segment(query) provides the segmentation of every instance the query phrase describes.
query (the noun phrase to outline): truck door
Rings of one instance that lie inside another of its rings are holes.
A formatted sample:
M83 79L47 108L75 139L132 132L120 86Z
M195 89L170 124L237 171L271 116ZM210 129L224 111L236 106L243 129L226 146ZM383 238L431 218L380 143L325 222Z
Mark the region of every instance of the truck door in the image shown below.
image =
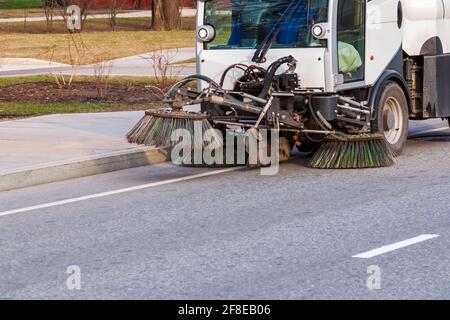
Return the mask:
M338 68L340 84L346 84L364 81L365 49L365 33L366 25L365 21L366 9L366 0L339 0L337 11L337 55Z

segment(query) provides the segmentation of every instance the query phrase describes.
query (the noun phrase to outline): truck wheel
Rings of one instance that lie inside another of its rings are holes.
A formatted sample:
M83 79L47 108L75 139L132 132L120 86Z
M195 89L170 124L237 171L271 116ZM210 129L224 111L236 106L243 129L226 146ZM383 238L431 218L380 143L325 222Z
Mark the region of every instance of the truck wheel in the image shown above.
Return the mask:
M372 128L373 132L378 132L384 135L385 140L390 148L395 154L400 155L407 140L409 126L408 103L402 88L396 83L388 80L383 89L381 95L375 108L375 119L372 124Z

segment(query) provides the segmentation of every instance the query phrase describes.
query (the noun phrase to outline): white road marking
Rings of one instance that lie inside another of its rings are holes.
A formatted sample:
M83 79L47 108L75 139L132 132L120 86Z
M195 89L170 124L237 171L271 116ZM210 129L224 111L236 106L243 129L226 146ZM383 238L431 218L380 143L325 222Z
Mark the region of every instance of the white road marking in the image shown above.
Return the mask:
M16 209L0 212L0 217L16 214L22 213L64 205L79 202L125 193L170 184L197 179L220 174L239 170L244 167L234 167L225 169L211 171L204 173L166 180L132 187L121 189L105 192L93 194L80 197L62 200L33 206Z
M385 246L366 252L353 256L353 258L359 258L368 259L379 255L399 249L432 239L439 237L439 235L437 235L426 234L420 236L403 241L399 242L389 245Z

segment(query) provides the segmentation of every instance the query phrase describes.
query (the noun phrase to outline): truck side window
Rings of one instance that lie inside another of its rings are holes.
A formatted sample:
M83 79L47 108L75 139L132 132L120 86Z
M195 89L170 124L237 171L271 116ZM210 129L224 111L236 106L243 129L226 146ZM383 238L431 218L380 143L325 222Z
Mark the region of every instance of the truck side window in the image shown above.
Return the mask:
M345 82L359 81L364 79L365 39L365 0L340 0L338 7L337 27L338 47L338 53L339 73L344 75Z

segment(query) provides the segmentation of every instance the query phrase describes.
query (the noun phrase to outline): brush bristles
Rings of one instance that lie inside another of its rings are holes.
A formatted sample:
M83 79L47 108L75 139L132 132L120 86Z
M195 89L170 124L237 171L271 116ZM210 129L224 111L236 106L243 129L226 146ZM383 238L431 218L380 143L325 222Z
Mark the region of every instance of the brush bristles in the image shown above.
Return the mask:
M315 154L309 163L309 167L320 169L350 169L373 168L393 166L396 162L396 157L387 145L385 141L378 136L371 137L365 136L360 139L351 139L347 141L331 140L326 140Z
M184 117L177 118L173 116L168 117L163 115L159 116L155 114L146 114L127 135L127 140L131 143L156 147L161 148L171 148L179 141L172 141L172 136L175 131L181 129L187 130L190 134L192 138L192 143L195 144L194 139L198 138L203 139L203 136L197 137L193 134L198 130L203 133L212 128L212 127L208 120L200 118L200 119Z

